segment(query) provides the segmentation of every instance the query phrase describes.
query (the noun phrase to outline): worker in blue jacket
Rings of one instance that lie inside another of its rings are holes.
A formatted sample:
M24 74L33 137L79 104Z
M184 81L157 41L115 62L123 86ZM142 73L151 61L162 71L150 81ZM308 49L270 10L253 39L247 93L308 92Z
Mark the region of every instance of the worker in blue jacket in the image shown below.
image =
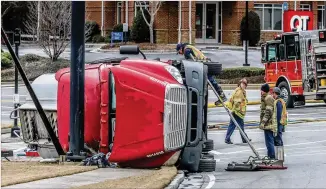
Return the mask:
M274 140L275 146L283 146L282 133L284 129L283 127L287 124L287 115L286 106L284 101L280 96L281 90L277 87L276 86L273 90L273 98L275 99L274 104L274 119L276 119L277 120L273 120L277 123L277 132L275 137L274 135Z

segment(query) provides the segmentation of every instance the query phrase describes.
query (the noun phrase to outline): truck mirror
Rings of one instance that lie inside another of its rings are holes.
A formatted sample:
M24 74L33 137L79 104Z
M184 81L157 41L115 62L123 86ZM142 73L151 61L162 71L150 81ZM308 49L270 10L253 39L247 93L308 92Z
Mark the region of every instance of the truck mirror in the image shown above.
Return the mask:
M140 52L139 47L136 45L123 45L125 46L120 46L120 54L133 54L138 55Z

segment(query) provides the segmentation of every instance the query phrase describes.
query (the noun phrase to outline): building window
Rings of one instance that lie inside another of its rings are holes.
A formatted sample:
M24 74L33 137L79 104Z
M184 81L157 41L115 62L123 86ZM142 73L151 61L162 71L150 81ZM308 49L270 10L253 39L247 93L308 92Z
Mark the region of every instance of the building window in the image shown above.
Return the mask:
M317 26L318 24L318 29L323 29L324 23L324 5L318 5L318 22Z
M310 6L310 4L300 4L300 10L303 11L311 11Z
M135 4L135 12L134 10L135 14L135 17L137 13L140 9L140 7L145 7L143 8L149 9L149 2L147 1L136 1Z
M282 30L282 5L280 4L256 4L255 2L254 6L255 12L259 15L261 24L261 29L264 30L271 30L269 31L278 30Z
M117 2L117 24L120 24L121 23L121 19L122 7L122 2Z

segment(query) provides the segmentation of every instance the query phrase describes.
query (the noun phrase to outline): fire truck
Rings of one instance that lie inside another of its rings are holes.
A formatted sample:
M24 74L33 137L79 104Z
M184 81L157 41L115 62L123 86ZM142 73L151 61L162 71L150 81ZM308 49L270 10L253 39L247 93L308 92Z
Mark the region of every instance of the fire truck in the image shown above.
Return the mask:
M208 153L214 148L214 142L207 138L207 112L208 98L207 73L216 74L221 72L221 64L211 63L206 64L186 61L172 61L164 62L157 60L147 60L145 55L141 52L137 46L120 47L120 54L142 54L145 59L130 59L126 57L110 59L103 59L85 64L85 106L84 135L85 151L95 154L101 152L106 154L110 152L109 161L118 163L121 167L148 168L157 167L164 165L176 165L180 168L191 172L214 171L216 166L214 156ZM56 135L65 152L69 152L70 98L70 68L65 68L54 74L44 74L33 81L32 86L42 105ZM48 134L32 101L29 97L26 103L18 107L21 124L21 131L24 141L39 152L40 156L44 158L58 158L58 154Z
M281 89L281 94L285 101L288 108L292 108L299 105L305 105L305 101L309 99L320 100L324 100L326 104L326 30L313 30L309 31L288 32L275 36L274 40L268 41L261 46L261 53L262 57L261 60L265 67L265 81L270 85L271 89L276 86Z

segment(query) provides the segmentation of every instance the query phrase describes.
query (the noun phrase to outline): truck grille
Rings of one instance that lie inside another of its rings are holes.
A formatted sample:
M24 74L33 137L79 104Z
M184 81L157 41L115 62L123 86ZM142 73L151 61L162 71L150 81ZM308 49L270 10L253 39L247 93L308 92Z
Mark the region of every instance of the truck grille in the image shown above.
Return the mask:
M45 139L50 140L46 129L43 123L39 114L36 110L20 110L19 115L20 115L21 129L24 141L25 142L32 142L37 141L41 139ZM45 113L57 137L58 137L57 120L57 115L56 111L45 111Z
M165 151L169 151L177 149L183 147L185 143L186 134L187 120L187 91L185 87L180 85L170 84L166 86L165 96L164 109L164 145Z

